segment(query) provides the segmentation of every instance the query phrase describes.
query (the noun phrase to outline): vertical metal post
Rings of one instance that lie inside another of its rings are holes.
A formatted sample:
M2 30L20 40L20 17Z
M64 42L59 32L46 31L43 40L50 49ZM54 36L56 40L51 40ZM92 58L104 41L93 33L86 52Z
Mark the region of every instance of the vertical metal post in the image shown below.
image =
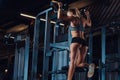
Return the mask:
M40 20L38 16L35 21L34 34L33 47L32 61L32 65L31 76L31 80L37 80L37 62L38 56L39 44L38 46L39 42L39 31L40 27L39 29L40 25L39 27L40 23Z
M13 80L18 80L18 69L19 57L19 51L17 47L17 43L16 45L15 54L15 58L14 62L15 60L14 65L14 71ZM21 36L19 34L16 38L15 43L17 40L21 40Z
M118 34L118 54L120 54L120 31ZM118 71L118 80L120 80L120 71ZM118 65L119 65L119 64L118 63Z
M53 60L52 67L52 71L55 71L56 67L55 65L56 63L56 52L56 51L52 53L54 53L53 56ZM55 74L52 74L52 80L55 80Z
M24 57L25 55L24 60L24 80L28 80L28 69L29 57L29 43L30 45L29 41L29 37L26 37L25 46L25 52Z
M35 21L35 27L34 26L33 55L32 55L32 70L31 70L31 80L37 80L37 59L38 59L38 50L39 50L39 45L38 44L39 44L39 30L40 28L39 27L40 27L40 17L42 14L44 14L52 10L52 8L50 8L41 12L37 16ZM48 23L48 21L47 18L46 19L47 21L45 22ZM49 35L50 33L46 35ZM45 43L47 39L45 40ZM47 27L48 25L46 25ZM49 21L50 24L50 21ZM48 16L47 17L48 17ZM47 32L47 31L46 32Z
M93 37L92 32L90 32L89 37L89 52L88 63L92 63L93 59L92 61L92 53L93 49L92 51L93 46L93 42L91 41L93 41ZM92 80L92 78L87 79L90 80Z
M18 79L16 80L20 80L20 75L21 69L20 71L21 65L21 49L18 49L18 65L17 63L18 67L18 74L17 72L18 76L17 75ZM18 46L18 45L17 44L17 46Z
M26 67L26 64L28 66L28 60L25 59L28 59L27 57L29 57L26 55L28 51L29 52L29 49L28 48L29 48L29 43L26 43L26 42L25 43L27 44L25 46L23 45L19 47L19 45L18 46L19 42L21 42L22 38L21 38L23 36L19 35L17 36L17 41L16 42L18 41L18 43L16 43L16 54L15 54L15 64L14 64L14 77L13 80L23 80L24 79L24 80L27 80L27 78L24 77L27 77L28 75L27 75L27 72L28 72L28 67ZM24 42L22 41L22 42ZM25 79L24 79L25 78Z
M118 52L120 55L120 31L118 34Z
M102 53L101 60L103 64L105 64L106 52L106 27L104 26L103 25L102 30L101 34L102 32L101 38L102 44L101 45ZM105 77L106 74L105 73L105 68L102 68L101 72L102 70L101 75L101 79L103 80L107 79Z
M120 80L120 71L118 71L118 80Z
M52 67L52 71L55 71L56 67L55 65L56 63L56 52L53 52L53 58ZM53 41L53 45L56 41L57 31L56 33L58 25L56 24L55 23L54 28ZM52 80L55 80L55 74L52 74Z
M51 55L50 52L50 23L49 12L46 12L46 18L45 27L45 31L44 44L44 52L43 65L43 80L48 80L48 70L49 66L48 68L49 64L49 56Z
M55 43L56 39L56 23L54 27L53 39L53 43Z
M56 24L54 26L54 30L53 39L53 43L57 42L56 41L56 36L58 36L58 32L60 24L59 26L58 22L56 22Z
M18 78L18 80L23 80L23 75L24 77L23 73L24 75L24 55L25 51L24 53L25 49L23 45L19 50L20 50L19 57L18 70L18 75L19 73Z
M93 59L92 61L92 50L93 44L92 40L93 42L93 37L92 32L90 32L89 37L89 58L88 62L91 63L92 63Z

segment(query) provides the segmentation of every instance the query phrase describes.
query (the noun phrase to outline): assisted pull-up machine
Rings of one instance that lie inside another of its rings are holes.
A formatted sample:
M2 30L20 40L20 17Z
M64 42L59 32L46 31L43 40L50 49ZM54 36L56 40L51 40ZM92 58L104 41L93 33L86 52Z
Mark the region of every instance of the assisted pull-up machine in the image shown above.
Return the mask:
M45 17L45 29L44 44L44 51L43 66L43 70L42 79L45 80L50 80L48 79L49 73L52 74L50 73L54 74L51 76L53 76L52 79L53 80L59 79L58 80L60 79L58 78L53 77L57 75L53 75L55 74L56 74L56 72L60 70L57 69L56 71L55 70L54 72L55 68L54 66L59 64L60 63L59 69L62 69L62 66L66 66L69 64L69 58L68 60L69 56L68 57L69 53L68 55L69 51L69 47L71 40L70 32L69 30L68 37L68 41L63 42L59 43L54 42L57 41L55 40L52 42L54 43L50 43L50 26L51 28L50 21L50 14L52 10L52 8L48 8L50 9L46 9L45 11L39 13L36 17L34 31L33 49L32 62L31 80L37 80L37 64L38 56L39 46L38 47L39 42L40 38L41 40L39 32L41 26L40 23L41 23L40 19L43 14ZM49 65L50 55L51 57L53 53L54 57L54 59L53 63L52 67L53 65L52 71L49 71L49 69L50 63ZM65 64L63 65L61 63L63 56L67 59ZM59 59L60 62L55 62L55 59ZM54 32L54 36L53 36L54 38L53 39L55 39L55 36L56 32ZM61 51L65 51L65 53L63 52L59 52ZM52 50L50 49L51 47L52 49ZM58 77L60 77L60 76L56 76Z
M50 7L50 8L47 9L39 13L36 17L34 31L33 47L32 62L31 79L32 80L37 80L37 65L39 46L39 40L41 39L40 34L40 29L41 25L40 25L41 23L40 18L44 16L41 15L44 15L45 17L45 26L44 43L44 51L43 49L44 53L43 64L43 69L42 80L48 80L49 76L50 76L51 80L57 80L62 79L57 77L61 77L61 75L58 76L57 74L64 74L64 71L59 71L59 69L61 69L63 65L61 65L62 62L59 62L63 60L62 59L68 58L69 49L70 41L71 43L70 39L71 41L70 33L68 33L68 41L67 41L56 43L55 37L56 35L56 30L54 30L53 41L53 43L50 42L51 35L50 31L51 27L51 24L50 15L53 10L54 9ZM106 58L106 51L105 53L106 49L106 26L102 26L101 29L101 50L102 52L100 62L105 65L106 63L105 64ZM93 34L92 31L89 35L89 58L88 62L91 63L93 60L92 55L93 51L92 46L93 48ZM99 80L106 80L106 76L107 78L109 75L107 76L106 75L106 67L101 67L100 65L99 70ZM82 79L82 76L78 76L82 74L80 71L78 74L77 72L77 77L75 77L75 79L80 80ZM69 59L66 59L66 61L65 65L69 65ZM53 59L52 58L52 63L50 66L49 61L50 63L50 59L51 55ZM52 64L52 70L49 69ZM64 56L65 58L62 57ZM60 63L60 66L57 65L59 65ZM93 79L88 79L91 80ZM55 3L57 3L56 1ZM69 30L68 32L70 32ZM64 59L63 61L65 61ZM87 77L86 78L87 80Z

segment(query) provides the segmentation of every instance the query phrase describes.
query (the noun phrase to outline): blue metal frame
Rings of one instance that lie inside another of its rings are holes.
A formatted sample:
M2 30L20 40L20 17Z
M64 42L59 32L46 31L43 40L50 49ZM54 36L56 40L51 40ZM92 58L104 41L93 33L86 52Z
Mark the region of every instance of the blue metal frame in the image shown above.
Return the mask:
M106 27L104 26L103 25L102 30L101 34L102 32L101 37L102 44L101 45L102 53L101 60L103 64L105 64L106 54ZM104 66L101 71L102 71L101 74L101 80L106 80L106 79L105 75L106 77L105 68Z
M45 31L44 44L44 52L43 65L43 80L48 80L48 70L49 66L48 68L49 64L49 56L51 56L50 51L50 23L49 12L46 12L46 20L47 20L45 24Z
M29 37L26 37L25 49L24 60L24 80L28 80L28 66L29 64L28 65L29 61L29 46L30 42L29 39L30 41Z
M64 45L60 43L58 43L50 44L51 47L61 49L65 50L69 50L69 46L67 42L66 41Z
M34 33L33 47L32 61L32 65L31 76L31 80L36 80L37 72L37 65L38 53L39 45L38 47L39 41L39 29L40 19L36 18L35 22Z
M92 32L90 32L89 37L89 61L87 62L92 63L93 59L92 61L92 55L93 49L92 51L93 47L93 43L92 40L93 42L93 37Z
M92 61L92 55L93 49L92 51L93 47L93 41L92 43L93 39L93 35L92 32L90 32L89 37L89 52L88 63L92 63L93 59ZM88 80L92 80L92 78L88 78Z
M27 37L25 42L25 46L23 45L22 47L18 48L19 45L18 45L17 41L22 41L22 35L17 35L15 41L16 45L15 56L14 69L14 73L13 80L27 80L28 78L28 67L29 53L29 37Z
M118 54L120 54L120 31L118 34ZM118 71L118 80L120 80L120 71Z
M118 80L120 80L120 71L118 71Z
M15 59L14 62L15 60L14 65L14 71L13 80L18 80L18 71L19 73L18 69L19 63L18 65L19 61L19 52L17 48L17 44L16 43L15 55ZM19 36L15 37L15 43L17 40L21 40L21 35L17 35Z
M118 54L120 54L120 31L118 34Z
M19 57L18 60L19 58L18 67L18 80L23 79L24 75L24 58L25 50L24 46L20 48L19 51L20 51L19 53Z
M50 38L49 40L50 34L50 20L48 18L50 17L48 16L49 12L53 9L52 8L48 8L50 9L47 9L39 13L36 17L34 30L34 34L33 47L32 63L31 78L31 80L37 80L37 64L38 56L38 52L39 48L38 50L39 46L38 47L39 43L39 36L40 22L40 16L44 14L46 14L45 30L46 33L45 34L45 38L44 42L45 40L44 46L45 50L44 48L44 55L43 70L43 80L47 80L47 79L46 75L47 77L46 73L48 70L48 64L47 66L48 60L48 56L46 59L46 55L50 52L48 52L49 48L48 49L49 45L48 45L50 41L49 42Z

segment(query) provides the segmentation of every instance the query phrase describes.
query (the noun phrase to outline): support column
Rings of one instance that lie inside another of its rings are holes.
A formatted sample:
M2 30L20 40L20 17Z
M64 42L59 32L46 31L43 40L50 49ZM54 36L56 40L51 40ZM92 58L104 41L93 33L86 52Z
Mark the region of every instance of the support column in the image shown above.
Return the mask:
M118 34L118 53L120 56L120 31ZM120 80L120 71L118 71L118 80ZM119 65L119 64L118 63L118 65Z
M48 11L49 13L52 9L53 8L48 8L50 9L47 9L39 13L36 17L34 30L34 34L33 47L32 63L31 77L31 80L37 80L37 64L38 60L37 62L38 58L39 44L39 39L40 35L39 37L40 23L40 19L41 15L46 14L47 15L45 23L47 25L45 27L47 27L49 29L46 30L47 29L45 28L46 31L45 31L45 33L46 37L44 41L46 42L44 43L46 43L44 47L45 49L44 52L45 53L49 52L47 51L45 51L47 49L49 49L45 46L47 45L49 40L47 38L49 34L50 36L50 32L46 32L49 31L50 30L49 23L50 25L50 21L48 21ZM47 69L45 68L47 64L45 66L45 62L43 61L44 64L43 64L43 80L47 80L45 79L44 78L47 76L44 76L45 75L45 71L44 68ZM47 39L47 43L46 41Z
M118 71L118 80L120 80L120 71Z
M14 65L14 71L13 80L18 80L18 72L19 60L19 52L20 52L17 47L17 43L15 46L16 46L15 49L15 58L14 62L15 60ZM21 35L18 35L15 40L16 43L17 40L21 40Z
M118 54L120 54L120 31L118 34Z
M92 40L93 42L93 37L92 32L90 32L89 37L89 58L88 63L92 63L93 59L92 58L92 54L93 50L92 50L93 48L93 44Z
M106 27L104 26L103 25L102 30L101 34L102 32L101 36L101 40L102 41L101 44L102 42L101 46L102 52L101 58L102 64L105 64L106 54ZM106 80L106 76L105 78L106 74L105 71L105 67L103 67L101 71L101 80Z
M28 78L28 67L29 53L29 37L26 37L26 40L22 40L22 36L20 35L19 35L15 38L17 38L15 42L16 42L16 46L15 57L14 69L14 73L13 80L27 80Z
M33 47L32 61L32 65L31 76L31 80L37 80L37 68L38 56L38 52L39 48L38 50L39 46L38 43L39 45L39 35L40 25L39 27L40 23L40 18L38 18L40 17L36 18L35 22L34 33Z
M48 80L48 75L49 61L49 56L51 56L50 49L50 23L49 12L46 12L46 18L45 27L45 31L44 44L44 52L43 65L43 80Z
M25 55L24 60L24 80L28 80L28 71L29 59L29 43L30 45L29 39L30 41L29 37L26 37L25 44L25 52L24 57Z
M92 63L93 60L92 57L93 59L92 55L93 49L92 51L93 47L93 37L92 32L90 32L89 37L89 51L88 55L89 55L88 59L88 63ZM90 80L92 80L92 78L87 79Z

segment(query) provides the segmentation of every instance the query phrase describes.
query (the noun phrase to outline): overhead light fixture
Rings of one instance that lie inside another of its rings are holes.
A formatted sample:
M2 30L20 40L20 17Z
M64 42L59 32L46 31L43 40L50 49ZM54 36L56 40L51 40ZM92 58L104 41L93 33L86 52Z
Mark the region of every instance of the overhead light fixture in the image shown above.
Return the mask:
M20 15L28 18L35 19L37 18L34 16L32 16L27 14L21 13ZM50 23L56 24L56 22L54 21L50 21ZM46 19L40 18L41 21L46 21ZM61 26L64 26L64 24L60 23Z
M36 19L36 17L29 15L21 13L20 15L28 18L35 19Z

